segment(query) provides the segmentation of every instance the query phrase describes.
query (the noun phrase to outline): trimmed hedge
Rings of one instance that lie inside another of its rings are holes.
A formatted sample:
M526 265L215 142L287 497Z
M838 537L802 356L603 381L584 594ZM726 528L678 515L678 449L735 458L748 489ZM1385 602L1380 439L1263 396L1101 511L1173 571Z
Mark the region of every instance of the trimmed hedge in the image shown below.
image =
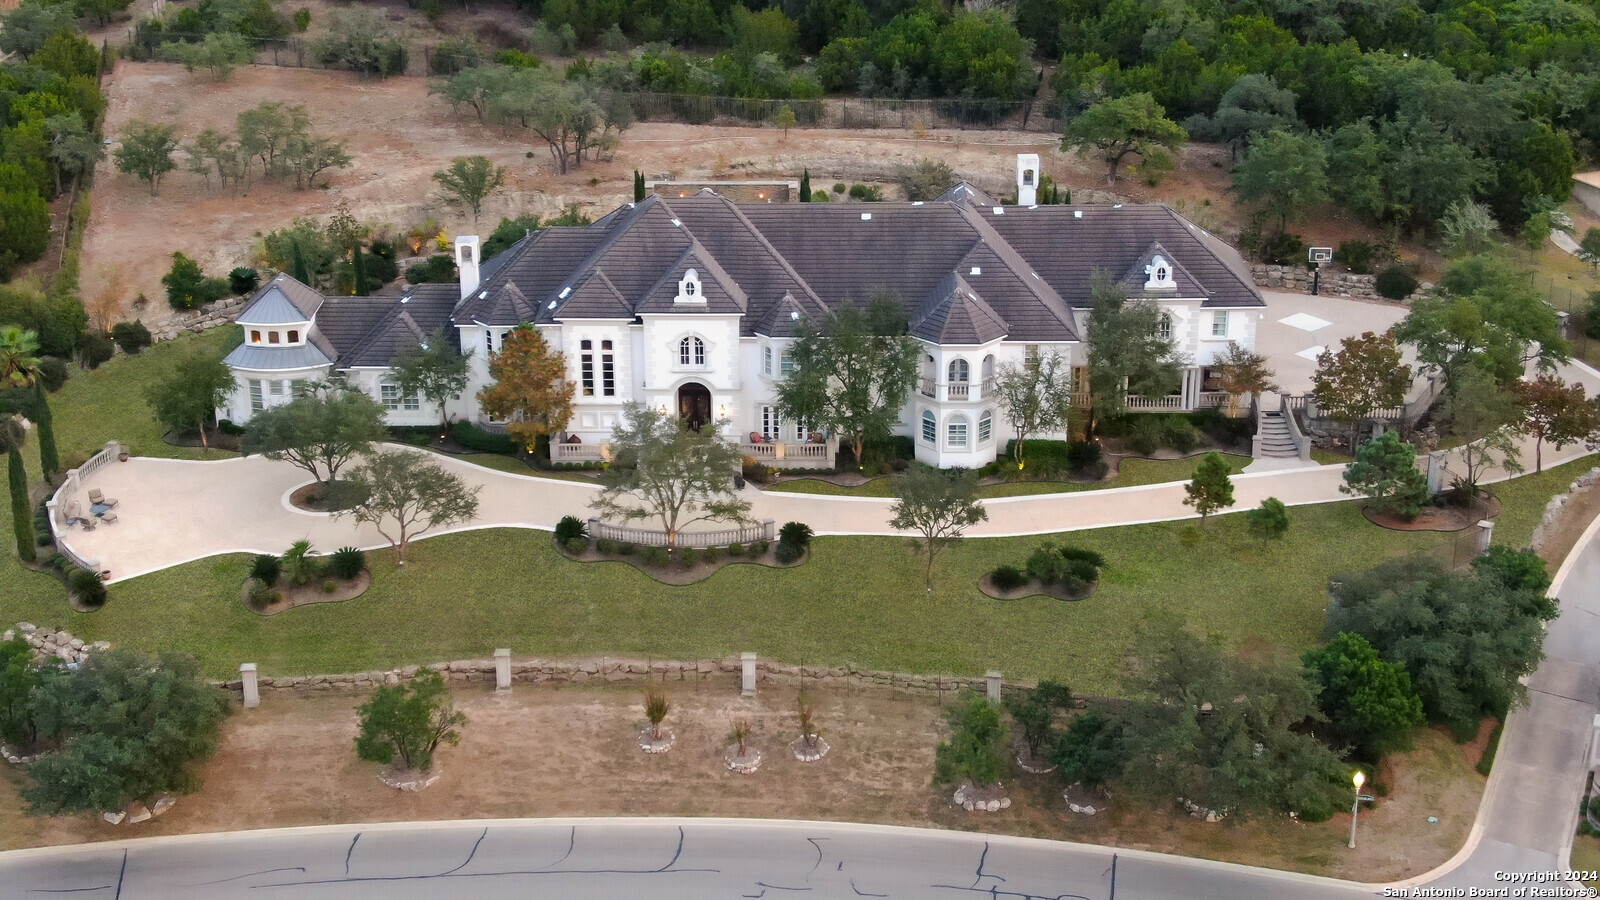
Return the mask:
M452 432L456 443L466 449L480 452L513 455L518 451L517 443L510 436L489 433L467 421L458 421L453 427Z

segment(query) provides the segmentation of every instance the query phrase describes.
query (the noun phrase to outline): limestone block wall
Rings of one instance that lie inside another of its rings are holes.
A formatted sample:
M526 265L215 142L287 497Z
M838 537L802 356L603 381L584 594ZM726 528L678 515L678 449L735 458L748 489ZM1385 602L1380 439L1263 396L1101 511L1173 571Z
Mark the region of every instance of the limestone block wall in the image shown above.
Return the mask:
M1390 302L1376 292L1376 275L1363 275L1325 270L1320 280L1320 294L1344 298ZM1303 267L1255 264L1250 267L1257 286L1289 291L1310 293L1312 284L1312 273ZM1412 299L1431 295L1436 287L1430 282L1421 282Z

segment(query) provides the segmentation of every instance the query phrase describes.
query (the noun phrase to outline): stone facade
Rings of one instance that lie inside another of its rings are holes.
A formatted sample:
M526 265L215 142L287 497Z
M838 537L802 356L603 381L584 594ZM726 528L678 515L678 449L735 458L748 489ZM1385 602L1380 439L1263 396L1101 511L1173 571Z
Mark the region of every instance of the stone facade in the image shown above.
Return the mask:
M1324 270L1320 280L1320 295L1352 299L1391 302L1376 292L1376 276ZM1255 264L1250 269L1257 286L1303 293L1310 293L1312 285L1312 272L1304 267ZM1411 298L1425 297L1432 294L1435 286L1430 282L1422 282Z

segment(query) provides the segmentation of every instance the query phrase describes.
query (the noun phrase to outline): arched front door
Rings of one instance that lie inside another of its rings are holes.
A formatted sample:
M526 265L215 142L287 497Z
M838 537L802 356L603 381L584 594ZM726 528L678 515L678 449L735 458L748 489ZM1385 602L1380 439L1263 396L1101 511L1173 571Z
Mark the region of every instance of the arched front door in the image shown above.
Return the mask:
M701 383L691 382L681 386L678 391L679 418L689 430L698 431L711 421L711 394L708 388Z

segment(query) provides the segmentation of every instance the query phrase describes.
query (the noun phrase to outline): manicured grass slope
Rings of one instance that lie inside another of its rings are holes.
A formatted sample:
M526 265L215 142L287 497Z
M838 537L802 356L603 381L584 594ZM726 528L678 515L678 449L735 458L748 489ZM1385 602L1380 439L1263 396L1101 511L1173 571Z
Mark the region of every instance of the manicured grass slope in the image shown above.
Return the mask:
M1247 645L1295 654L1319 639L1327 576L1441 542L1441 534L1387 532L1366 522L1350 502L1295 508L1289 540L1266 548L1245 536L1241 516L1216 517L1199 547L1184 548L1177 538L1180 522L1071 533L1061 539L1098 550L1110 560L1100 590L1088 601L992 601L977 591L976 578L1000 562L1020 563L1041 538L968 540L940 556L933 592L922 590L921 563L901 539L881 537L818 538L812 561L790 570L734 565L693 586L665 586L621 563L576 563L554 553L547 533L504 528L426 539L412 547L412 564L400 572L387 552L372 554L374 586L358 601L302 608L266 620L246 611L237 599L249 557L234 555L195 562L115 585L107 608L88 616L69 611L58 582L0 562L0 622L28 621L68 628L84 638L192 652L213 676L224 677L249 660L271 675L347 671L487 655L502 645L522 654L700 658L753 650L777 659L934 673L975 674L996 666L1013 678L1055 677L1084 692L1114 692L1121 654L1136 623L1148 612L1168 609ZM95 446L111 435L129 435L138 452L195 455L160 443L137 398L135 358L79 379L56 400L64 447ZM1506 505L1494 535L1515 547L1526 543L1547 499L1591 463L1581 461L1495 487Z

